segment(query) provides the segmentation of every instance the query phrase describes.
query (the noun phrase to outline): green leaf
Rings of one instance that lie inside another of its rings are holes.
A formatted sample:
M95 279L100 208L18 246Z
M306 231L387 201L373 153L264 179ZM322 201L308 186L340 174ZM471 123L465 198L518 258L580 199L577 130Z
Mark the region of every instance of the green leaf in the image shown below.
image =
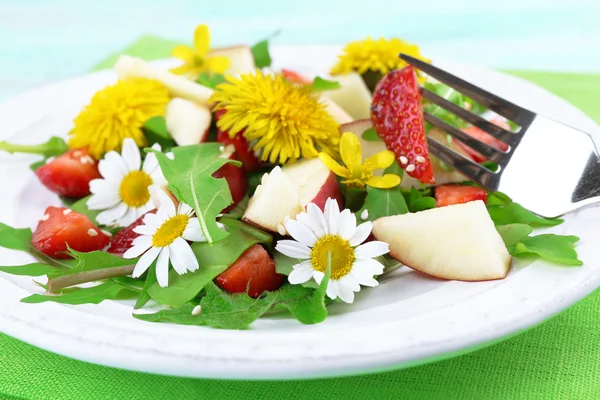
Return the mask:
M161 116L155 116L146 121L143 127L144 132L147 139L149 147L157 143L161 146L162 152L176 146L175 142L172 138L168 131L165 118Z
M378 218L394 215L405 214L409 212L406 202L400 188L383 189L367 187L367 195L363 207L356 212L357 223L364 221L373 221ZM366 210L367 215L365 219L362 218L363 214Z
M48 159L47 158L43 158L43 159L30 164L29 168L34 172L40 168L45 165Z
M350 186L346 186L344 202L345 207L349 209L354 212L360 209L364 203L367 195L367 192L365 188L361 188Z
M96 286L88 288L72 288L66 289L59 295L48 295L34 294L21 300L24 303L32 303L54 302L64 304L70 304L74 305L85 304L98 304L105 300L112 300L134 298L137 294L137 292L111 280Z
M325 301L326 295L326 291L330 276L330 266L328 266L325 276L316 290L298 285L284 285L278 292L278 297L275 304L286 309L298 320L304 324L314 324L322 322L326 319L328 314Z
M137 319L149 322L168 322L183 325L192 325L201 326L205 325L202 314L194 315L192 313L197 304L188 303L179 307L162 310L158 312L149 314L134 313L133 316Z
M40 263L32 263L32 264L13 266L0 267L0 271L10 274L14 275L25 276L32 276L36 277L45 275L52 272L57 271L57 268L46 264Z
M225 164L230 162L237 165L237 163L221 157L220 143L205 143L196 145L173 148L174 160L169 159L163 152L154 151L164 175L169 184L169 188L179 200L193 207L196 213L203 235L211 244L225 238L228 234L217 226L216 220L219 213L232 203L232 199L227 182L224 178L215 179L212 174Z
M561 219L550 219L539 216L526 209L517 203L511 202L502 206L488 206L488 211L495 225L505 225L517 223L525 224L533 226L555 226L560 224L564 221Z
M205 72L201 72L196 81L198 83L209 88L214 89L220 84L227 82L224 75L220 74L210 74L210 75Z
M502 238L506 246L506 247L513 246L524 238L528 236L534 229L528 225L524 224L508 224L510 225L495 226L498 232Z
M248 205L249 201L249 197L247 194L236 206L223 216L225 217L223 218L237 219L241 219Z
M429 196L425 196L422 191L413 188L409 190L401 189L410 213L422 211L429 209L435 208L436 204L435 199Z
M142 290L134 306L134 309L139 309L145 306L151 298L150 294L148 292L153 285L157 283L156 270L156 259L149 268L144 283Z
M97 216L101 213L101 210L90 210L87 205L88 200L90 199L91 195L85 197L78 200L71 204L69 208L73 211L80 213L87 216L93 223L97 223L96 220Z
M400 166L398 162L394 161L391 165L384 170L384 174L393 174L398 175L401 179L405 171L400 167Z
M516 256L527 254L536 254L549 261L561 264L576 266L584 265L582 261L578 259L577 253L573 245L580 240L577 236L567 236L551 234L541 234L543 235L531 236L523 239L515 245L512 254Z
M255 44L251 49L253 56L256 69L257 68L261 68L270 67L272 63L272 61L269 50L269 43L267 38Z
M303 260L292 258L285 255L277 251L273 252L273 258L276 264L276 269L277 273L287 276L293 271L293 266L301 263ZM295 286L300 286L315 289L319 286L312 278L306 282Z
M425 89L426 89L451 102L469 110L476 114L482 114L487 111L484 107L457 91L442 83L427 81L424 85ZM450 124L460 129L466 128L469 124L455 114L454 114L424 99L423 104L424 110ZM427 131L432 127L428 124L428 126Z
M31 229L27 228L17 229L4 224L0 222L0 247L28 252L31 246L32 234Z
M197 296L204 287L237 260L247 249L256 244L270 245L273 237L258 229L239 221L223 218L222 221L230 235L211 246L207 243L196 242L191 245L200 266L199 270L182 275L178 275L175 271L171 270L169 276L169 286L164 288L155 283L148 288L148 294L160 303L174 307L179 307Z
M378 135L375 129L376 128L371 127L364 131L362 135L362 139L366 141L373 141L377 142L378 141L382 141L380 137Z
M79 252L69 248L69 254L74 258L76 263L74 267L57 276L61 276L70 275L83 272L103 269L117 267L132 265L136 263L138 259L126 259L121 257L104 251Z
M327 80L318 76L317 76L309 86L314 91L320 91L318 92L324 91L333 90L341 88L341 84L337 81Z
M488 207L495 206L502 206L507 204L512 203L512 199L503 193L501 192L489 192L488 195L487 205ZM467 183L462 183L465 184Z
M46 158L57 156L61 155L68 151L68 146L64 139L54 136L44 143L35 145L25 145L13 144L3 141L0 142L0 150L2 150L11 153L21 153L38 154L42 155Z

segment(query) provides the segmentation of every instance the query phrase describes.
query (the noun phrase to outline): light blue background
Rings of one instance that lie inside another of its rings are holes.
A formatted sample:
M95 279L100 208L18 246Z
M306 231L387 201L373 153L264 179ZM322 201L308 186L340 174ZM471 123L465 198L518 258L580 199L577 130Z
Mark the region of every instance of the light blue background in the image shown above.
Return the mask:
M204 0L110 0L100 1L78 0L0 0L0 100L42 83L83 73L104 56L125 46L144 33L177 39L189 40L196 24L202 22L210 24L215 45L244 42L251 43L281 29L281 34L275 39L277 43L342 43L367 36L396 36L420 45L425 54L500 68L575 71L600 71L600 0L502 0L421 0L417 1L395 0L305 0L301 1L271 0L223 0L212 2Z

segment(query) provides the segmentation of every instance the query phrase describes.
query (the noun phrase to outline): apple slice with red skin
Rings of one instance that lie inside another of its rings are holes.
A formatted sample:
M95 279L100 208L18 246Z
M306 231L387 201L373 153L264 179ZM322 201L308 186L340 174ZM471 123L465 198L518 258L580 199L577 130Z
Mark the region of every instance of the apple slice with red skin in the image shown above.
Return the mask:
M305 159L286 166L282 168L283 173L287 176L298 190L300 203L305 209L308 204L313 203L323 210L326 202L328 198L334 198L338 203L340 209L343 209L343 199L340 187L335 174L327 168L319 158Z
M277 290L283 283L286 276L276 273L276 265L274 261L264 248L260 244L255 244L247 250L226 270L215 279L215 283L223 289L231 293L247 293L250 297L255 298L259 297L263 292Z

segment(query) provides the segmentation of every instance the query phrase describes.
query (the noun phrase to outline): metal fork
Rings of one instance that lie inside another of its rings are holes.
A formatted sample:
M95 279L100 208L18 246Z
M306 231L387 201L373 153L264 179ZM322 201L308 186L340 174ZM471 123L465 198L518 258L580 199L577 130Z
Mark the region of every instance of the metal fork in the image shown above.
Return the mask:
M399 54L403 60L494 112L520 126L517 132L506 130L426 89L421 88L424 98L486 132L509 146L507 151L502 151L474 138L433 115L424 112L425 120L498 164L498 170L493 171L475 162L432 138L427 138L431 153L470 179L489 190L503 192L532 212L545 217L555 217L589 204L600 201L600 159L594 142L589 134L523 108L434 66L404 54Z

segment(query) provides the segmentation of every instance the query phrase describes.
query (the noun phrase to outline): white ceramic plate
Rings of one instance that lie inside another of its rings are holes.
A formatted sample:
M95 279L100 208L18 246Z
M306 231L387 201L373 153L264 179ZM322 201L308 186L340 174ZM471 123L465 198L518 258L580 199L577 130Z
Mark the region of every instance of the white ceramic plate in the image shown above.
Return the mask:
M584 267L560 267L537 261L527 266L516 263L506 280L480 283L448 282L429 278L409 270L400 270L384 279L378 288L361 290L354 305L337 304L330 309L330 317L321 325L305 326L291 319L267 318L258 321L248 331L223 331L208 328L147 323L131 318L132 304L109 301L96 305L69 306L51 303L32 305L20 303L21 298L40 290L29 277L15 277L0 273L0 331L50 351L94 363L127 369L179 376L238 379L286 379L346 375L405 367L462 353L502 339L540 323L584 297L600 285L600 252L595 244L594 231L600 229L600 209L590 208L568 216L565 223L551 231L580 235L578 250L585 263ZM96 91L117 78L112 72L106 71L45 86L0 105L0 138L29 143L42 142L52 135L64 135L70 128L72 119ZM34 226L48 204L59 204L57 197L45 189L29 170L30 156L0 154L0 221L13 226ZM580 111L566 102L527 82L489 70L445 62L436 63L521 105L552 116L597 135L600 129ZM277 67L286 66L302 72L324 74L335 59L337 47L277 47L273 53ZM33 261L27 254L0 248L0 265L18 265Z

